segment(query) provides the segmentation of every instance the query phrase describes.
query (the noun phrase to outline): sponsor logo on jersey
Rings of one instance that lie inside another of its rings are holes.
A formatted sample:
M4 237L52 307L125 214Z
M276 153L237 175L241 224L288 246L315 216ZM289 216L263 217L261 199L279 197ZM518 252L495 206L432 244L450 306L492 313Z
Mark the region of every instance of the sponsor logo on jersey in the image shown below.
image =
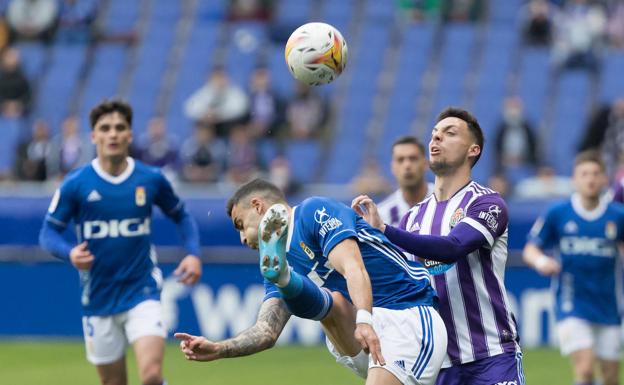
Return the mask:
M144 206L146 203L146 195L145 188L142 186L137 186L135 190L135 202L137 206Z
M465 216L465 212L464 212L463 208L458 208L453 214L450 219L450 227L452 228L456 226Z
M578 226L574 221L570 220L564 226L564 232L569 233L577 233L578 231Z
M602 257L612 257L616 254L616 250L612 245L611 241L603 238L581 237L576 237L570 236L561 238L559 244L561 252L565 254L583 254Z
M447 264L437 261L422 258L424 259L420 259L420 261L428 271L431 275L437 275L445 273L448 270L454 266L454 264Z
M325 206L321 209L315 211L314 217L315 221L321 225L319 232L319 234L323 237L330 231L342 226L342 222L338 219L329 215L326 211Z
M611 240L615 240L617 236L617 228L616 224L612 221L607 221L606 225L605 226L605 234L606 238Z
M130 218L126 219L121 219L85 221L83 224L83 235L84 239L100 239L104 238L133 237L148 235L150 234L150 218Z
M478 218L484 220L489 228L493 231L496 231L498 227L498 216L502 211L498 205L492 205L488 207L488 211L482 211L478 213Z
M300 247L302 248L305 253L310 259L314 259L315 255L313 251L302 241L300 243Z
M102 199L101 195L96 191L98 190L93 190L88 194L87 199L87 201L90 202L94 202L99 201Z

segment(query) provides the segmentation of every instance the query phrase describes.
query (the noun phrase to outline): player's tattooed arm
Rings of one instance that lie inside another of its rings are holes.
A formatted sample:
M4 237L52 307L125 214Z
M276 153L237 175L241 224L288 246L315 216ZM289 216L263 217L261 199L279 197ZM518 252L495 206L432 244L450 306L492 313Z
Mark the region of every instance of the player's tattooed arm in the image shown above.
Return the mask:
M255 324L235 337L222 342L222 349L221 356L224 358L229 358L250 355L273 347L291 315L283 300L279 298L271 298L262 303L257 320Z

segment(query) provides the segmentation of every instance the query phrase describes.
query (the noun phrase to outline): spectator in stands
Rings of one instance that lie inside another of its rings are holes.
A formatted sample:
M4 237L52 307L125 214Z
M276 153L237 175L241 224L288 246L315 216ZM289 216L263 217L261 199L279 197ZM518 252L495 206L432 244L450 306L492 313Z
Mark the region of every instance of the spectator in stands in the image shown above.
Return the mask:
M442 2L442 16L444 21L451 21L455 22L460 21L476 21L481 19L483 15L484 4L484 0L447 0Z
M380 198L387 195L392 192L392 185L381 173L381 169L378 162L373 158L367 158L364 162L361 172L351 180L350 184L351 190L355 195L369 195L374 198L376 197Z
M165 120L161 117L154 117L149 122L146 135L141 138L135 150L137 158L147 164L153 165L164 169L167 171L173 171L177 169L179 164L178 142L176 138L168 134Z
M295 96L288 102L286 109L286 123L289 130L289 136L296 139L301 139L316 138L320 136L329 118L329 105L325 99L316 93L314 89L300 82L297 82L297 87Z
M238 125L232 128L229 138L226 162L226 176L229 181L237 185L244 183L257 176L259 169L259 158L254 139L249 129L246 125Z
M56 0L11 0L8 6L6 17L12 33L16 39L39 40L49 43L53 38L58 17L59 8Z
M226 150L225 146L220 139L215 139L214 128L208 125L198 124L196 126L194 136L187 139L182 146L183 178L190 182L214 182L218 179L223 168L224 159Z
M441 0L398 0L399 8L411 18L415 20L436 20L440 17Z
M622 172L622 165L624 161L624 97L620 97L614 101L611 105L605 105L601 107L595 112L591 118L583 139L579 148L581 151L589 149L601 149L607 166L608 174L611 178L617 178Z
M607 27L607 34L610 44L617 48L624 49L624 1L618 1L611 5L609 12L609 17Z
M28 141L23 143L18 146L16 170L17 177L22 180L45 181L47 177L46 159L48 158L50 150L50 132L48 124L43 120L37 120L34 124L32 136Z
M279 135L279 129L282 123L283 117L283 103L276 93L272 90L270 74L267 68L260 67L255 69L251 76L250 87L250 118L249 127L254 136L260 138L269 136L274 137Z
M539 162L538 157L538 141L533 128L524 115L523 104L520 98L516 97L510 97L505 100L503 109L502 120L497 127L495 137L495 172L505 174L509 181L513 184L519 179L535 172Z
M584 68L596 74L600 68L600 53L606 26L606 16L603 8L597 4L592 4L587 0L572 0L566 3L561 11L557 13L554 20L555 30L553 52L553 58L556 70L579 68Z
M572 183L569 177L556 175L555 170L549 167L540 167L536 176L523 179L515 186L514 193L514 197L521 199L550 199L568 197L573 191Z
M504 198L508 198L511 194L511 187L505 175L503 174L493 174L488 181L488 187L500 194Z
M553 13L552 6L547 0L531 0L526 6L522 16L523 20L523 36L527 44L537 46L546 46L550 45L552 38L552 17Z
M229 0L228 17L229 20L255 20L266 21L270 20L274 1L272 0Z
M228 136L228 132L231 127L244 120L248 114L249 102L248 97L242 89L236 85L231 84L228 76L225 70L222 66L217 66L212 71L206 84L190 96L185 103L185 111L187 116L194 121L214 126L218 137L224 138Z
M46 161L47 173L48 178L55 177L61 179L69 172L77 167L85 164L92 160L95 154L94 149L88 137L81 134L79 127L79 120L77 116L71 115L64 120L62 126L61 133L53 138L50 144L49 151Z
M6 117L19 117L27 113L30 105L31 97L31 88L30 83L23 71L21 65L19 51L13 48L6 48L0 55L0 107L2 115Z
M95 34L94 25L99 9L100 2L96 0L63 0L60 4L60 9L57 36L58 41L73 43L86 43L91 42Z
M268 173L268 180L282 190L287 197L298 192L301 186L295 179L292 174L292 169L287 158L283 156L278 156L270 162Z

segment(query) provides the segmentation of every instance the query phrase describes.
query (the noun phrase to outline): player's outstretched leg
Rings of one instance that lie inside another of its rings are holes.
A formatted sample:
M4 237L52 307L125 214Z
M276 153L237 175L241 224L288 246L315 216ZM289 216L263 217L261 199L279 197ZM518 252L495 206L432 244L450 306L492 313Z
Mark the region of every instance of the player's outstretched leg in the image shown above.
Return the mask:
M259 239L260 261L260 270L263 276L271 282L279 284L284 284L289 274L289 268L286 259L286 242L288 227L288 212L286 208L283 204L275 204L268 209L260 222L258 235Z

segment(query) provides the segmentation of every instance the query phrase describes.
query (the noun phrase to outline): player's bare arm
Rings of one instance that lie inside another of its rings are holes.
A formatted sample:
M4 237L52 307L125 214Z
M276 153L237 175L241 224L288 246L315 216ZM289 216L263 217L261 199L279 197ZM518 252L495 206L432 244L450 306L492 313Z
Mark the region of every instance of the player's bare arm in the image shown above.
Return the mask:
M201 260L197 256L189 254L182 260L174 272L174 276L175 275L179 277L179 281L185 284L194 284L198 282L201 276L202 272L202 267Z
M362 259L358 246L355 240L351 239L345 239L334 247L329 254L328 258L334 268L345 277L349 294L358 311L362 310L370 314L372 310L372 290L370 280ZM367 320L358 318L356 322L355 337L361 345L364 350L372 355L374 362L384 365L385 361L381 353L381 349L378 337L372 326L372 317Z
M195 361L212 361L224 358L231 358L250 355L273 347L291 315L282 299L276 298L270 298L261 305L256 323L235 337L219 342L214 342L199 336L194 336L184 333L176 333L175 337L181 340L180 347L186 358Z
M532 267L542 275L547 276L557 275L561 269L560 265L555 259L544 254L544 252L536 245L528 241L523 251L523 261Z

